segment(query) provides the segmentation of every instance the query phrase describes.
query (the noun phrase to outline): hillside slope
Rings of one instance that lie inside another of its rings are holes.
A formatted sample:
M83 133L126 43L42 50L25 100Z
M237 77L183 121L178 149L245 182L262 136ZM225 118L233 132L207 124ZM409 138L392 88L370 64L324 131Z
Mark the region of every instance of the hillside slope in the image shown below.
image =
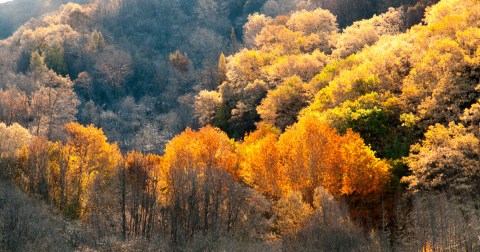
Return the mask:
M339 30L338 19L330 11L319 8L267 15L260 13L249 15L250 9L236 1L198 0L195 5L185 5L186 1L130 0L106 0L87 5L67 4L54 13L29 22L0 44L0 127L0 163L6 167L0 171L24 191L55 207L67 218L76 220L96 234L94 239L66 236L62 249L78 246L115 250L120 246L125 250L216 250L355 251L423 251L461 248L471 252L479 250L480 182L480 6L477 0L442 0L427 10L423 23L409 27L404 8L390 8L383 13ZM3 222L10 223L2 233L12 248L40 231L29 233L11 208L6 208ZM47 217L60 237L64 233L61 218ZM286 1L277 1L277 7L289 7ZM243 42L238 38L238 29L243 26ZM298 1L312 4L326 1ZM38 218L21 213L28 220Z

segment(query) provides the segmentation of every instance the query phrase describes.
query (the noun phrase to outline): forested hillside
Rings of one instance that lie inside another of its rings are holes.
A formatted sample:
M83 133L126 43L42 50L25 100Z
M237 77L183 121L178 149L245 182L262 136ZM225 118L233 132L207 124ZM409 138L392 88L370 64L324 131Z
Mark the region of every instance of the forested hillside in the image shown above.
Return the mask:
M34 235L12 217L11 208L18 203L0 198L0 219L9 221L0 231L0 249L27 251L44 238L46 250L143 250L260 251L475 251L480 249L480 85L480 2L476 0L411 0L383 1L273 0L263 1L101 0L82 5L70 2L53 12L27 22L0 44L0 177L16 186L38 201L38 206L48 216L52 231L41 236ZM52 238L57 232L65 239L57 241Z
M257 12L267 13L273 17L303 9L312 10L321 7L332 10L342 27L362 18L367 18L388 10L387 6L403 6L401 19L420 21L422 15L412 14L412 9L429 1L388 1L372 6L370 0L355 1L355 11L351 11L350 1L262 1L225 1L203 0L194 1L180 0L173 1L149 0L102 0L93 4L81 6L73 4L62 7L56 12L28 22L9 38L4 41L0 51L3 56L1 84L6 90L7 83L16 84L16 78L29 78L31 55L36 51L43 57L47 66L59 76L69 76L80 104L73 113L78 121L86 125L91 123L103 128L109 139L118 143L123 152L133 148L162 154L166 142L187 127L198 127L198 120L193 119L193 110L194 97L200 90L217 88L221 81L218 76L218 59L221 54L231 55L250 45L255 34L243 34L243 28L250 14ZM18 0L4 4L0 11L5 11L5 21L0 21L0 25L9 25L10 15L17 17L28 14L32 17L36 15L23 9L30 8L38 13L59 5L56 1L23 2ZM17 120L21 125L31 128L31 115L28 123ZM348 11L356 15L340 15ZM20 89L30 95L31 90ZM46 7L38 7L41 2ZM406 26L398 28L405 30Z

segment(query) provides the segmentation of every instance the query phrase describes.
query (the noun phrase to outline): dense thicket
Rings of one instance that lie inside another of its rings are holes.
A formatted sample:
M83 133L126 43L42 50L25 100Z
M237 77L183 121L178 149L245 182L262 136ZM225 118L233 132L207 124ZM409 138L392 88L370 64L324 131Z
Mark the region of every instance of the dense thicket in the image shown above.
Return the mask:
M75 251L75 247L85 243L94 244L92 237L87 228L79 223L70 223L63 220L62 215L40 200L36 199L21 191L13 184L9 181L0 179L0 220L2 224L0 227L0 250L5 251Z

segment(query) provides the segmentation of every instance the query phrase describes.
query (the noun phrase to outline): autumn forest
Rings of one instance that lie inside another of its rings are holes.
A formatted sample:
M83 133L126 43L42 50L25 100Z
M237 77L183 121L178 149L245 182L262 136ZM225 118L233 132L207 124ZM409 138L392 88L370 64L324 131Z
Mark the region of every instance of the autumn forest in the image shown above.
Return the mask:
M15 0L0 4L0 251L480 251L480 0L91 0L67 1Z

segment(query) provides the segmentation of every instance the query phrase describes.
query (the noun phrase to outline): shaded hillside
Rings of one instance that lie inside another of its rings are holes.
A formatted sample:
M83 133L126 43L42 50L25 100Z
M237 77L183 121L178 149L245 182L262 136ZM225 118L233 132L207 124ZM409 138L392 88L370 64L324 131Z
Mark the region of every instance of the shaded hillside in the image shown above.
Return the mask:
M11 183L0 178L0 224L0 251L75 251L83 243L83 249L87 243L93 244L91 237L86 236L86 231L82 230L78 223L72 223L65 221L61 215L57 211L38 199L22 192Z

